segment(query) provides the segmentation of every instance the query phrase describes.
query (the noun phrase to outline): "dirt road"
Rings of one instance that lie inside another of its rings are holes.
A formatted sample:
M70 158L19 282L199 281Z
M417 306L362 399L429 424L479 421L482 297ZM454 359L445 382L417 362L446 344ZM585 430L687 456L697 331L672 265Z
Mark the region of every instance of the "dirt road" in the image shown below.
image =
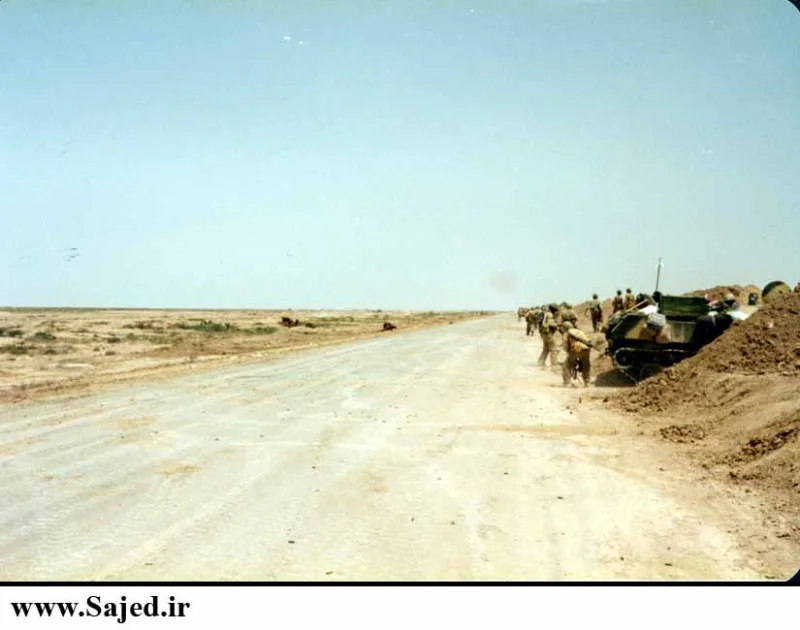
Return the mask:
M541 344L525 338L515 316L502 316L328 348L257 365L241 365L150 384L138 384L64 402L0 408L0 580L147 580L528 579L785 579L798 568L789 548L762 531L756 507L726 488L703 482L662 446L638 435L628 422L589 402L585 390L562 390L558 374L533 367Z

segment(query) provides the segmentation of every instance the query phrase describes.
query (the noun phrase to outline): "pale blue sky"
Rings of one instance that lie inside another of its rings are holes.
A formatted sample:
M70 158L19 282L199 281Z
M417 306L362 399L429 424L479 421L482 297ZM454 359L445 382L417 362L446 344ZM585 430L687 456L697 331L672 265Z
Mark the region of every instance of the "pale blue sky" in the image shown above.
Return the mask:
M724 283L800 280L800 13L785 0L537 0L500 2L398 2L5 0L0 3L0 305L119 307L503 309L557 299L576 301L595 290L607 296L616 288L653 289L656 256L664 256L663 290L678 291Z

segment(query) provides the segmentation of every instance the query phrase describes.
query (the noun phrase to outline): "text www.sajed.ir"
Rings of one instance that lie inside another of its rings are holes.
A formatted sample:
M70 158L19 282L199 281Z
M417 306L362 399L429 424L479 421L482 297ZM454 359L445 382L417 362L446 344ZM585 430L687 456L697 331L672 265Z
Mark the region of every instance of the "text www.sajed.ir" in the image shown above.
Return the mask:
M126 622L128 618L135 617L181 618L186 616L186 611L191 605L187 602L176 602L174 596L170 596L166 603L161 602L158 595L151 596L149 601L145 602L138 601L128 602L127 597L123 596L117 601L108 601L104 602L100 596L94 595L86 598L85 604L82 608L78 602L11 602L16 618L35 617L44 618L51 617L74 618L112 618L121 624Z

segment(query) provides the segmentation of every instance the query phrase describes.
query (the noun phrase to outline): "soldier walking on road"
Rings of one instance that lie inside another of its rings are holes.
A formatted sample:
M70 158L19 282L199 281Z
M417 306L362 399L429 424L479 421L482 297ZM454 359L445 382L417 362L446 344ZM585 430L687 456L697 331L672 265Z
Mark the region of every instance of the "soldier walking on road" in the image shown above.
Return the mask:
M536 316L536 309L531 308L525 313L526 327L526 336L535 336Z
M568 321L562 324L562 331L564 338L564 347L567 353L567 357L563 365L562 372L563 385L566 387L570 385L578 370L580 370L585 387L589 386L591 373L590 358L591 343L587 335Z
M543 348L542 352L539 358L538 365L545 368L547 356L550 356L551 362L551 367L557 366L558 350L555 340L555 337L558 327L556 320L556 314L559 308L554 304L550 304L544 314L540 329L540 333L542 338Z
M624 301L622 297L622 293L621 290L617 290L616 295L613 299L612 304L613 313L620 312L624 310Z
M598 295L593 293L592 299L589 303L588 312L591 318L593 332L598 332L602 325L602 307L598 299Z

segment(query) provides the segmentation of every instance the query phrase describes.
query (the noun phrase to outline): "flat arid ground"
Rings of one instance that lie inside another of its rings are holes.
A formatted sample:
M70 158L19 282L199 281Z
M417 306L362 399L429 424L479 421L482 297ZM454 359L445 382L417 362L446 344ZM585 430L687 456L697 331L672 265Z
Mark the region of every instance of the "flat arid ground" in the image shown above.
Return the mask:
M136 380L246 360L262 360L291 352L383 334L393 334L397 331L382 331L385 321L395 325L399 331L452 323L486 315L479 312L352 311L172 310L43 309L0 309L0 401L26 401ZM288 328L279 324L284 316L299 324Z
M679 443L663 439L642 414L618 411L605 399L616 396L610 388L562 389L559 373L535 367L542 342L526 337L515 316L505 314L419 330L401 331L278 357L173 374L44 402L3 403L0 430L0 579L5 580L725 580L785 580L796 572L800 555L794 522L750 486L731 483L715 469L695 465Z

